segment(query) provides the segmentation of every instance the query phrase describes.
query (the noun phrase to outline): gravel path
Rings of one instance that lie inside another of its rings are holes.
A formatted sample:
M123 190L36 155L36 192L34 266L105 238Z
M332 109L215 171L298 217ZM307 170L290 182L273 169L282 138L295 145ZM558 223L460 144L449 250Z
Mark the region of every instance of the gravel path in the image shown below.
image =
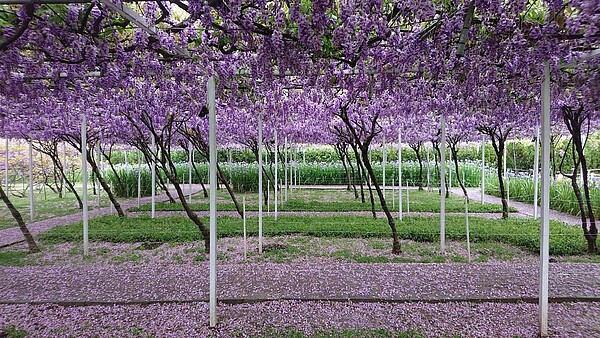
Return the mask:
M226 264L218 266L218 289L220 299L265 300L305 299L398 301L405 300L433 301L438 300L470 300L535 298L537 294L539 271L537 264L490 263L482 264L372 264L322 262L314 264L292 263L288 264L274 263ZM206 262L190 264L160 266L155 264L97 264L82 266L64 266L6 267L0 268L0 303L21 302L110 303L119 302L204 301L208 299L208 266ZM550 273L550 296L559 298L600 297L600 264L551 264Z
M81 213L74 214L52 218L45 220L27 224L28 229L34 236L38 234L46 231L54 227L66 225L81 221L82 217ZM15 244L24 241L23 235L18 227L14 227L0 231L0 248ZM113 212L111 207L91 209L88 213L89 217L90 218L107 215L109 215ZM137 198L121 201L119 201L122 208L125 212L129 208L137 206ZM156 201L159 202L169 200L166 194L156 195ZM140 204L146 204L151 202L151 197L144 197L140 199ZM192 185L192 191L196 193L201 190L199 190L200 185ZM188 192L186 184L184 191L187 195ZM89 201L90 205L95 202ZM176 192L172 191L173 195Z

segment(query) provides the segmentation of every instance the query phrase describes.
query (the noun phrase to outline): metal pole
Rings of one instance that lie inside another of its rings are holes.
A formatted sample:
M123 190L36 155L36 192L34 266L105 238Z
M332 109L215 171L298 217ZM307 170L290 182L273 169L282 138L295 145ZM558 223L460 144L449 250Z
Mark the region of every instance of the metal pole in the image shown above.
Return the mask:
M192 151L193 147L191 140L189 143L189 149L188 168L188 181L189 195L188 199L190 204L192 201L192 167L193 155Z
M295 148L294 146L293 159L293 168L294 176L293 185L294 189L297 189L298 181L298 161L297 157L298 151L297 145Z
M109 203L109 210L111 215L114 214L114 207L112 203L113 202ZM112 191L114 191L113 186L113 184L111 183L109 183L109 189Z
M507 204L511 203L510 202L510 184L508 175L507 170L507 152L508 144L505 144L503 155L503 166L504 178L506 182Z
M127 150L124 150L124 155L125 165L126 165L130 164L128 162L128 155Z
M258 120L258 173L258 233L258 248L259 254L262 254L262 245L263 211L263 157L262 159L263 146L262 113L259 113Z
M138 169L137 188L137 205L138 209L140 207L141 193L141 165L140 156L140 152L138 149L137 153L138 165Z
M406 211L407 215L408 215L410 211L410 207L409 190L409 182L407 179L406 184L406 198L407 206Z
M541 173L542 177L541 216L540 243L540 277L539 314L540 336L544 337L548 337L548 289L549 267L549 220L550 184L550 77L549 64L547 61L544 66L544 79L542 91L542 128L541 132L542 144L542 162Z
M481 177L481 204L484 204L485 186L485 150L486 144L485 135L482 135L481 152L482 156Z
M539 145L540 133L539 126L536 126L535 150L534 159L534 173L533 171L534 179L534 219L537 220L538 218L539 204L538 200L539 200L538 196L539 184Z
M151 167L151 218L155 218L156 212L156 178L156 162L153 158L152 160ZM152 151L156 153L157 152L155 138L153 134L151 140L151 145Z
M369 157L369 161L373 167L372 154L372 150L369 149L368 152ZM370 175L367 175L368 184L370 187L371 183L371 180Z
M100 178L96 177L97 197L97 205L99 209L101 206L101 188L99 183L99 179ZM99 143L96 149L98 158L97 163L99 163L100 167L98 170L100 173L103 169L103 162L102 157L100 153L100 146Z
M271 214L270 213L270 181L271 180L267 179L267 215Z
M210 241L209 274L210 274L209 297L210 327L215 327L217 323L217 316L216 309L217 305L216 280L216 252L217 248L216 243L217 238L216 234L217 218L217 155L216 136L215 89L215 79L211 76L208 81L207 88L207 97L209 112L209 162L210 166L209 170L210 180Z
M466 195L465 197L465 218L466 234L467 246L468 260L469 264L471 261L471 257L470 238L469 217L468 205L469 201ZM465 182L465 172L463 172L463 182Z
M29 173L29 211L30 221L34 221L34 199L33 188L34 190L33 183L33 155L32 144L30 140L28 143L28 151Z
M445 227L446 207L445 203L446 189L446 184L445 180L446 174L446 129L445 118L442 114L440 121L441 126L440 153L440 177L441 183L440 206L440 248L443 253L445 252Z
M87 162L87 118L85 114L82 114L81 131L81 152L82 170L81 168L82 176L82 201L83 207L82 211L83 233L83 239L84 255L87 256L89 252L88 217L88 185Z
M248 259L247 258L247 230L246 225L247 221L246 210L246 203L245 196L243 196L243 230L244 256L244 260Z
M452 170L451 167L449 171L448 169L449 185L449 187L447 188L451 189L452 187ZM452 162L452 157L450 154L450 159Z
M399 214L399 220L402 221L403 219L402 192L402 155L401 148L402 150L401 141L401 131L399 127L398 129L398 183L399 181L398 188L398 192Z
M284 201L287 202L288 198L288 191L289 187L288 176L288 166L289 168L288 161L288 145L287 136L285 136L284 139L284 162L283 166L284 172L284 183L283 187L284 191Z
M426 148L426 154L427 158L426 167L427 188L428 191L431 191L431 185L430 166L430 155L429 148Z
M275 164L274 179L274 216L275 220L277 220L278 214L278 202L279 204L278 197L278 186L279 182L278 177L278 145L277 130L275 130L274 133L275 154L275 158L274 160Z
M5 184L7 195L9 191L9 141L7 137L5 140Z
M62 146L62 162L63 170L66 174L67 161L66 160L66 142L63 141ZM66 188L66 180L63 174L62 181L62 188L64 192L63 194L63 198L64 198L68 191Z
M386 168L387 156L385 144L385 136L383 136L382 147L382 189L384 198L385 198L386 186Z

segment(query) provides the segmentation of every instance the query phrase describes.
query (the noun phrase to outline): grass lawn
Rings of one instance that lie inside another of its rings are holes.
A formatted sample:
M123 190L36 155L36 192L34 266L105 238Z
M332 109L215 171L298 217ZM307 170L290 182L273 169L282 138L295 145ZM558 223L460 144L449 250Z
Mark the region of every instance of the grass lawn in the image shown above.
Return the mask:
M163 217L154 219L146 216L122 219L115 216L106 216L90 220L89 232L90 240L117 243L156 242L187 242L200 240L201 236L195 225L187 218L180 216ZM300 235L319 237L358 238L391 238L391 230L384 219L375 219L365 216L330 216L326 217L282 216L276 221L271 217L264 218L263 231L265 236ZM515 218L506 220L470 217L471 242L498 242L512 245L532 253L539 253L539 221ZM584 254L586 250L585 242L579 228L566 225L559 222L551 222L550 251L551 255L573 255ZM439 242L439 217L406 217L404 222L398 222L397 227L401 239L423 242ZM39 236L44 243L76 242L82 240L81 222L67 226L55 228ZM218 221L218 237L242 237L242 219L221 216ZM446 240L464 241L466 237L464 216L449 215L446 224ZM257 236L258 221L255 217L247 220L248 236ZM208 226L208 218L202 220Z
M34 195L34 221L39 221L59 216L63 216L80 212L76 199L73 194L69 193L63 198L59 198L58 196L48 189L45 195L36 191ZM10 200L21 214L26 223L30 223L29 210L29 197L28 194L24 197L9 196ZM1 201L0 203L0 230L18 226L8 209ZM90 210L97 207L96 196L92 194L91 189L89 193L90 202L89 206ZM109 202L105 194L103 194L101 200L102 207L107 207Z
M352 211L371 211L368 195L366 196L366 203L361 203L360 200L356 200L353 193L346 190L329 190L306 189L302 190L294 190L288 194L288 201L279 205L278 210L283 211L316 211L329 212ZM409 194L410 212L440 212L439 196L437 192L411 190ZM501 205L493 204L482 204L478 202L470 202L469 211L474 213L481 212L500 213L502 210ZM464 212L464 203L463 198L453 195L446 199L446 212ZM218 192L218 210L229 211L236 211L235 206L228 195L223 192ZM257 211L257 193L241 194L236 195L240 204L244 196L247 202L246 211ZM156 210L163 211L182 211L183 209L180 203L161 202L156 204ZM196 211L209 211L208 199L195 197L191 208ZM398 204L392 204L393 196L397 203L397 192L388 191L386 193L386 200L390 209L395 212ZM147 204L137 208L132 208L131 211L151 211L151 205ZM376 204L376 211L382 211L378 198L375 194ZM406 211L406 190L403 194L403 207ZM274 203L271 198L270 209L274 210ZM517 210L511 207L511 211ZM262 210L266 211L266 207Z

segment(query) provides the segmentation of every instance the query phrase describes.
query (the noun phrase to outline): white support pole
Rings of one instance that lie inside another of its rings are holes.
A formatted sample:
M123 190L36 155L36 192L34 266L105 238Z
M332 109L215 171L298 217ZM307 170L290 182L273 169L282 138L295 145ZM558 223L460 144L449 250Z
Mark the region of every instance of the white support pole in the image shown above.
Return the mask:
M262 245L263 211L263 159L262 155L263 149L263 138L262 113L259 113L258 120L258 184L258 250L259 254L262 254Z
M445 250L445 235L446 207L445 203L446 191L446 184L445 180L446 174L446 128L445 117L442 115L440 119L441 136L440 141L440 183L441 187L440 202L440 249L444 254Z
M130 164L128 162L128 154L127 150L124 150L124 155L125 165L126 165Z
M270 213L270 181L271 180L267 179L267 215L271 214Z
M275 201L274 208L274 218L276 222L278 215L278 202L279 204L278 195L279 186L278 171L278 145L277 130L275 130L274 133L274 144L275 148L274 152L275 156L274 162L275 166L274 177L274 203Z
M299 163L298 162L297 165L297 185L301 185L300 167ZM302 163L305 164L305 162Z
M518 168L517 167L516 147L516 142L513 142L513 169L516 174Z
M430 165L430 153L429 148L426 148L426 155L427 159L426 166L426 172L427 186L427 190L430 191L431 191L431 184Z
M140 158L141 158L139 149L137 152L138 166L137 189L137 205L138 209L140 207L141 199L141 162Z
M505 144L504 148L503 157L503 168L504 178L506 185L506 194L507 204L510 204L510 181L508 176L507 167L507 152L508 144Z
M409 190L409 182L407 179L406 184L406 205L407 203L406 211L407 215L408 215L410 211L410 207Z
M231 181L232 171L232 153L230 147L228 150L227 148L228 155L228 159L227 163L228 173Z
M370 148L368 151L369 159L369 161L373 167L372 155L372 151ZM367 175L367 177L368 185L371 186L371 180L370 175Z
M83 240L84 256L87 256L89 252L88 217L88 184L87 161L87 118L85 114L82 114L81 127L81 158L82 166L81 170L82 180L82 201L83 207L82 212L83 234Z
M8 195L9 189L9 140L7 137L5 140L5 182L6 192Z
M96 177L97 197L97 207L100 208L101 206L101 188L98 177ZM98 158L97 163L99 163L99 166L98 171L101 172L103 171L103 162L102 157L100 151L100 145L96 146L96 150Z
M448 181L449 187L447 188L451 189L452 187L452 170L451 167L448 171L449 183ZM452 162L452 160L451 156L452 157L450 154L450 159Z
M385 136L383 136L382 147L382 190L384 198L385 198L386 186L386 164L387 160L386 143Z
M33 183L33 153L31 140L29 141L28 142L28 153L29 175L29 211L30 221L34 221L34 193L33 188L34 190Z
M542 145L542 164L541 168L542 182L540 242L540 264L539 315L540 337L548 337L548 290L549 268L549 220L550 184L550 77L549 64L547 61L544 66L544 78L542 90L542 127L541 131Z
M190 204L192 201L192 170L193 162L192 164L193 158L193 146L191 140L188 145L189 149L188 154L189 152L188 165L188 190L189 195L188 199Z
M468 198L466 195L464 199L465 207L465 220L467 248L468 260L469 264L471 261L471 256L470 237L469 216L468 206L469 202ZM463 172L463 182L465 182L465 172Z
M62 162L63 170L66 174L67 169L66 152L66 142L63 141L62 144ZM66 180L64 176L63 175L62 179L63 198L65 197L68 191L68 190L66 187Z
M485 170L485 152L486 142L485 135L482 136L481 151L482 156L481 173L481 204L484 204L485 188L485 175L486 177Z
M113 202L109 203L109 210L111 215L114 214L114 207L112 203ZM113 184L111 183L109 183L109 189L112 191L114 191L113 186Z
M402 221L403 219L402 192L402 157L401 134L401 130L402 129L398 128L398 184L398 193L399 215L399 220Z
M152 159L151 168L151 218L155 219L156 213L156 163L154 159ZM151 146L152 152L157 152L155 139L154 135L152 135L151 142Z
M295 147L294 152L293 169L294 167L294 189L297 189L298 183L298 149L299 148Z
M392 200L392 208L395 208L395 197L394 186L395 176L393 173L392 180L391 190Z
M247 253L248 249L247 240L247 229L246 225L247 221L246 208L246 203L245 196L243 196L243 234L244 254L244 262L247 258Z
M288 169L289 165L288 160L288 145L287 136L285 136L284 139L284 162L283 166L284 172L284 183L283 187L284 193L284 202L287 202L288 198L288 191L289 187L288 176Z
M534 170L533 174L534 178L534 220L538 220L539 202L538 194L539 186L539 155L540 135L540 131L539 126L536 126L535 150L534 159Z
M210 198L210 234L209 273L210 277L209 292L209 307L210 327L215 327L217 324L217 312L216 269L216 253L217 247L216 243L217 237L216 233L217 219L217 157L216 134L215 92L215 79L211 76L208 81L207 86L207 101L209 112L209 152Z

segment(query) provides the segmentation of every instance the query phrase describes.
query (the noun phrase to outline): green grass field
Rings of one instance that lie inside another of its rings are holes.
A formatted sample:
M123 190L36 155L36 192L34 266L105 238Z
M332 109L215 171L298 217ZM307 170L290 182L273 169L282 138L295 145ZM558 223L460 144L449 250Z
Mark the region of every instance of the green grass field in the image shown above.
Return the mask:
M63 216L80 212L77 202L73 194L69 193L64 198L60 198L49 189L46 194L40 193L36 191L34 195L34 221L40 221L59 216ZM13 204L21 214L26 223L30 223L29 208L29 198L27 194L25 197L16 197L11 195L9 198ZM7 207L0 200L0 230L18 226ZM89 208L93 209L97 207L95 197L90 189L89 195L90 201ZM101 201L102 207L109 206L107 197L103 195Z
M288 193L288 201L279 205L278 210L283 211L305 211L328 212L353 211L371 211L371 206L367 192L366 203L361 203L360 199L355 199L353 192L341 189L335 190L303 189L305 190L295 190ZM440 198L437 192L410 190L409 194L410 212L440 212ZM470 202L469 211L475 213L483 212L490 213L499 213L503 210L500 205L475 202ZM464 198L454 195L446 199L446 212L464 212ZM225 211L236 211L235 206L228 195L223 192L218 192L218 209ZM240 204L243 197L247 200L246 211L257 211L257 193L249 194L235 194ZM163 211L182 211L184 207L179 203L162 202L156 204L156 210ZM206 198L194 197L192 205L192 209L196 211L208 211L210 206ZM391 211L397 211L397 192L388 191L386 193L386 201ZM147 204L137 208L132 208L131 211L151 211L151 205ZM382 211L379 199L375 193L375 211ZM406 210L406 190L403 194L403 210ZM271 196L270 209L274 209L273 195ZM265 206L262 211L267 211ZM517 210L511 207L511 211Z
M147 242L187 242L201 240L201 235L196 226L187 218L178 216L164 217L153 219L147 216L132 218L119 218L115 216L108 216L91 219L89 229L89 237L91 241L98 241L122 243ZM264 219L263 232L265 236L288 235L292 234L319 237L358 238L391 238L391 230L384 219L375 219L365 216L330 216L326 217L280 216L276 222L271 216ZM539 252L539 221L523 219L513 219L505 220L470 217L471 242L497 242L509 244L533 253ZM580 229L557 222L551 222L550 253L554 255L573 255L584 254L587 249ZM439 242L439 217L406 217L404 222L398 222L397 226L400 238L410 240L424 242ZM74 242L82 240L81 222L66 226L55 228L39 236L42 242L49 243ZM449 215L446 222L446 239L461 241L466 239L465 222L464 216ZM242 220L238 218L219 217L217 229L219 237L242 237ZM247 220L248 236L256 236L258 232L258 219L252 218ZM204 218L203 222L208 225L208 219Z

